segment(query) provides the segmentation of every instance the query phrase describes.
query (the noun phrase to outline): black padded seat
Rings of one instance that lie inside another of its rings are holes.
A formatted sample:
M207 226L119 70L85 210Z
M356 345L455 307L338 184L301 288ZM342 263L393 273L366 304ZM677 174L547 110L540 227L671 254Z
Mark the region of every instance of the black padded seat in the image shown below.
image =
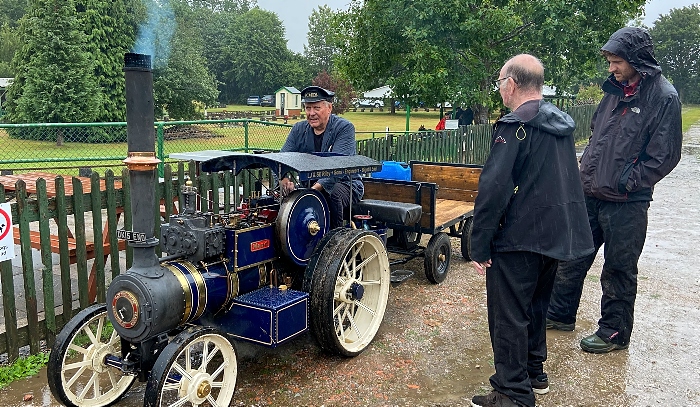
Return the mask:
M352 206L352 214L366 215L368 211L374 220L390 224L395 224L408 226L412 226L420 220L422 213L422 209L420 205L408 203L369 199L365 199Z

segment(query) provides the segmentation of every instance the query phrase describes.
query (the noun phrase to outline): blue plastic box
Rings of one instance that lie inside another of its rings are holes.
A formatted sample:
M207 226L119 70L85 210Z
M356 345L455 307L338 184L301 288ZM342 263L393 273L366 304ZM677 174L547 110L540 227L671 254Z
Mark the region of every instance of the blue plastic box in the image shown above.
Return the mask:
M372 178L395 180L410 181L411 179L411 170L409 165L403 162L389 161L381 162L383 166L381 171L372 173Z

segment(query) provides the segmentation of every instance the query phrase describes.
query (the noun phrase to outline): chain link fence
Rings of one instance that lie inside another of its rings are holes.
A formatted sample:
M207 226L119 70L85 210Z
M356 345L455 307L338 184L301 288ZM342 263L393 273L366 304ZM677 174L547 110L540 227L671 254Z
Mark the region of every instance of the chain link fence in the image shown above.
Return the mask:
M122 166L127 153L126 134L126 122L118 123L86 123L0 124L0 171L6 172L50 169L54 172L69 175L77 175L82 167L103 172L109 168ZM155 150L157 157L164 162L169 162L169 155L178 152L206 150L250 151L259 150L279 150L291 129L291 125L246 119L168 122L155 122L156 142Z
M118 173L127 154L126 135L126 122L114 123L88 123L0 124L0 172L4 173L51 169L55 173L67 175L87 175L91 169L103 173L109 168ZM174 162L168 158L173 153L207 150L219 150L251 152L258 150L276 151L280 149L293 125L245 118L196 121L168 121L155 123L156 141L156 156L163 162ZM566 110L573 118L577 126L575 134L576 141L586 140L590 135L590 123L596 105L569 106ZM358 134L358 153L362 148L362 139L388 138L386 132ZM470 134L481 127L468 126ZM414 159L409 154L401 159L407 160ZM449 149L455 146L446 146L442 149ZM381 159L381 154L373 158ZM487 132L490 127L482 131Z

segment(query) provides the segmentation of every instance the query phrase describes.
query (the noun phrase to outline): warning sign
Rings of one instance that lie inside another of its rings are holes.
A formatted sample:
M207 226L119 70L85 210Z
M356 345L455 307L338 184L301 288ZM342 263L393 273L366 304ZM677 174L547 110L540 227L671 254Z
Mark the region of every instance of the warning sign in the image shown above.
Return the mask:
M0 204L0 262L14 258L14 241L12 224L11 213L11 206L9 203Z

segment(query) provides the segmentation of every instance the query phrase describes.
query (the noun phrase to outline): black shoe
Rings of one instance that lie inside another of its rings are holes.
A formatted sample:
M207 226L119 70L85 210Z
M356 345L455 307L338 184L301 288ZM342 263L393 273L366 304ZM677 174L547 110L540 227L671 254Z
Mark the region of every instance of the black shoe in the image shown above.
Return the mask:
M573 331L575 327L575 323L567 324L556 321L550 319L546 319L546 329L551 329L563 331Z
M609 340L604 339L595 334L589 336L584 338L580 341L580 345L583 350L588 352L593 353L599 354L606 353L616 350L623 350L628 348L629 344L621 345L614 343Z
M471 407L520 407L520 405L512 400L507 396L494 390L492 392L486 395L478 395L473 397L471 401Z
M546 394L550 391L548 383L548 377L546 373L542 373L536 377L531 377L530 382L534 393L540 395Z

